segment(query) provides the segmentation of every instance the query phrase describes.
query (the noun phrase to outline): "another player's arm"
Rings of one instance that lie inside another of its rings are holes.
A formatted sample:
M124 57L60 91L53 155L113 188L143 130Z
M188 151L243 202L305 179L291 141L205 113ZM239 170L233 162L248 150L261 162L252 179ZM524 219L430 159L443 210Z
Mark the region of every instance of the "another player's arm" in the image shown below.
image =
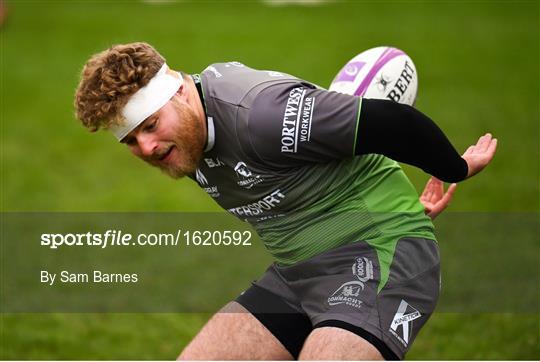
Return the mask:
M419 199L424 207L426 215L428 215L431 219L435 219L448 206L457 187L456 183L451 184L445 193L444 187L444 183L440 180L432 176L428 181Z

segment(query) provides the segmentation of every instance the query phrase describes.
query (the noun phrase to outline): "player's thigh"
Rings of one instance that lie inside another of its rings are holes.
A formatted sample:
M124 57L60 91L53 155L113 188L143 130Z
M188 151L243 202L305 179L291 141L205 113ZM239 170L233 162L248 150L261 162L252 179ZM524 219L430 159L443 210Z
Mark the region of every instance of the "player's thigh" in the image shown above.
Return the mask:
M380 352L371 344L361 337L347 330L335 327L322 327L314 329L307 339L303 347L299 357L300 360L385 360Z
M274 336L251 314L237 302L231 302L214 315L182 352L178 358L180 360L291 360L292 356Z

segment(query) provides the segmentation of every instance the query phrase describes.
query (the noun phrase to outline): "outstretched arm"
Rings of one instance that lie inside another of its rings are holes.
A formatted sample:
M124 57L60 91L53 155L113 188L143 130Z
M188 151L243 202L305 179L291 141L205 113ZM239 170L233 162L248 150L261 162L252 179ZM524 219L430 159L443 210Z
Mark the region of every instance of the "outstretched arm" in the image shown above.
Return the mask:
M428 117L411 106L395 103L387 100L371 99L363 99L358 123L357 138L355 153L360 154L374 153L382 154L395 160L421 168L426 172L446 182L458 182L474 175L482 170L492 159L496 149L497 142L488 134L481 137L476 144L470 147L465 154L461 157L441 129Z
M248 137L242 144L248 154L252 154L255 160L275 168L300 166L313 162L321 163L363 154L381 154L400 162L406 163L419 168L445 182L458 182L479 172L493 158L494 146L485 148L486 138L476 145L462 158L442 131L431 119L413 107L388 100L360 98L319 89L310 84L298 80L289 82L272 84L257 94L250 108L248 121L238 125Z

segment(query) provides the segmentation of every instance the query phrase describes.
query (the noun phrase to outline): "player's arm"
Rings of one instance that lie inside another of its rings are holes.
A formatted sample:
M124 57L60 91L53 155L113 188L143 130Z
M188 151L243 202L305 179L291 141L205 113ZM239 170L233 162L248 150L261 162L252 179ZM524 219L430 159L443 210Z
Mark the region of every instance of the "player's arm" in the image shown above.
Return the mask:
M490 133L480 137L476 145L471 146L462 158L441 130L431 119L413 107L385 100L371 99L363 99L358 124L355 151L357 155L372 153L382 154L395 160L421 168L426 172L446 182L458 182L479 172L491 161L496 150L497 140L492 138Z
M484 138L479 141L477 150L461 157L437 125L426 116L412 107L386 100L362 99L357 97L319 89L305 82L293 82L272 85L260 92L255 98L251 107L247 124L239 124L237 134L248 135L247 141L241 144L246 145L246 154L251 154L265 165L273 167L292 167L301 166L311 162L326 162L358 155L372 153L385 155L397 161L406 163L420 168L446 182L460 181L480 171L493 158L494 148Z

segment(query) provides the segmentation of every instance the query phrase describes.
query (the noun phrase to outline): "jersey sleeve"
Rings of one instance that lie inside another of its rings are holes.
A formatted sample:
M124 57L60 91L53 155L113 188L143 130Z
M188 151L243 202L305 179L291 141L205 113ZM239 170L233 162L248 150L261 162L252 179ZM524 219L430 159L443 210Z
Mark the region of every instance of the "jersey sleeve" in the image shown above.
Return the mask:
M266 164L279 167L299 166L307 163L324 162L351 157L355 154L356 138L361 102L361 98L324 90L306 82L289 82L271 85L260 92L255 98L250 109L246 128L251 149L257 158Z

